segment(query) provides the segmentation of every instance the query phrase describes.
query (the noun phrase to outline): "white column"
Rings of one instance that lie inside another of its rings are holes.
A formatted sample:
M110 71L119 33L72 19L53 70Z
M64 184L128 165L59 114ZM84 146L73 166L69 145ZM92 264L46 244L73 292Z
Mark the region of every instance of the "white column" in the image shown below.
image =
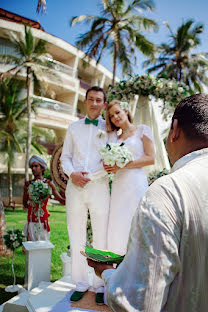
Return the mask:
M55 247L54 246L50 241L26 241L28 242L23 242L23 246L24 246L26 252L25 271L25 288L29 290L30 290L39 285L39 283L43 281L48 282L50 281L51 259L51 249Z
M104 88L104 86L106 77L103 73L102 78L100 83L100 87L103 88Z

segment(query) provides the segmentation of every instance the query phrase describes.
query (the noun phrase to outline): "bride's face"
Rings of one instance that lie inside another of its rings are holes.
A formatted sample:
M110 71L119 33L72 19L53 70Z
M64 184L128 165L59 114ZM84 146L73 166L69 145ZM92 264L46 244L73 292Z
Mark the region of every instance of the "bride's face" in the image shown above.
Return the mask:
M127 112L122 109L121 108L119 104L114 104L109 110L109 116L111 121L115 126L119 128L128 121Z

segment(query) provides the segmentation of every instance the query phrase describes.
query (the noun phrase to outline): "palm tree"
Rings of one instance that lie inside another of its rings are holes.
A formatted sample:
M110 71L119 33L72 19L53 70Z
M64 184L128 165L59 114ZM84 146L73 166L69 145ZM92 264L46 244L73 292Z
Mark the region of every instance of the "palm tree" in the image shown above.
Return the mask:
M12 74L20 72L23 68L26 69L26 77L27 99L27 117L28 121L27 140L27 144L25 166L25 180L28 180L29 176L28 171L28 165L31 149L32 126L31 117L31 91L32 81L38 82L39 74L44 71L48 71L48 69L40 66L42 65L44 66L49 63L45 57L47 51L46 48L46 42L40 39L36 41L32 34L31 29L25 26L25 30L24 37L18 39L14 34L8 36L14 45L16 49L16 55L0 55L0 59L6 63L15 63L15 66L5 73L1 75L3 78L7 75Z
M12 201L12 195L13 191L12 182L12 176L11 167L14 160L14 154L17 152L22 153L24 150L27 124L26 120L27 110L26 98L21 98L24 82L20 80L8 79L7 77L0 85L0 151L7 155L8 174L9 188L9 205ZM53 130L41 128L33 126L31 146L34 153L42 154L46 152L46 148L42 146L40 142L40 138L47 142L52 142L55 137ZM33 100L31 104L31 109L35 112L36 102Z
M153 56L143 63L146 68L151 64L154 66L148 68L148 73L158 71L158 77L162 77L166 78L175 79L178 81L183 82L194 92L198 91L202 93L202 84L208 85L208 80L206 74L208 67L208 62L207 58L208 53L198 53L194 54L192 53L193 49L200 45L200 40L199 36L203 31L203 24L198 24L194 25L194 21L191 19L183 23L177 30L174 34L167 22L164 22L170 32L170 43L163 43L157 47L157 51L158 57Z
M90 30L83 34L81 34L76 42L77 47L82 48L80 49L86 48L86 55L90 58L95 58L99 64L105 50L112 54L113 62L113 79L112 83L114 84L117 66L119 62L122 66L122 71L124 75L132 72L132 57L136 63L136 54L135 56L136 49L139 49L143 54L148 56L152 54L154 50L154 46L142 33L143 30L156 30L157 26L156 22L152 20L140 15L139 11L148 9L153 10L154 8L153 0L132 0L128 5L126 0L101 0L102 4L100 6L100 16L92 16L84 15L72 17L71 22L71 26L83 21L87 24L91 23L91 27Z
M0 148L1 152L5 152L7 156L8 173L9 189L9 205L12 201L12 177L11 168L14 157L14 152L22 152L21 144L20 142L22 138L26 133L22 134L22 117L26 116L27 110L26 99L20 100L20 95L23 85L23 81L17 81L6 78L0 85L0 111L1 115L0 122Z

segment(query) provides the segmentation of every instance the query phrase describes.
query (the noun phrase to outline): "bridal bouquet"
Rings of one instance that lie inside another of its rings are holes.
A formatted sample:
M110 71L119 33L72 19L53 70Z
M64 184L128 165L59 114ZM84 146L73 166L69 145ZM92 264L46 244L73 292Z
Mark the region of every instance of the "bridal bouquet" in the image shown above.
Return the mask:
M49 197L51 193L51 189L48 183L44 183L44 181L40 180L36 180L30 184L28 188L28 192L30 197L31 205L34 206L37 204L41 205L41 201L43 201Z
M99 151L101 158L107 166L108 165L112 166L116 165L121 168L125 167L125 165L129 162L133 160L133 156L132 154L125 145L125 143L121 142L123 143L109 143Z

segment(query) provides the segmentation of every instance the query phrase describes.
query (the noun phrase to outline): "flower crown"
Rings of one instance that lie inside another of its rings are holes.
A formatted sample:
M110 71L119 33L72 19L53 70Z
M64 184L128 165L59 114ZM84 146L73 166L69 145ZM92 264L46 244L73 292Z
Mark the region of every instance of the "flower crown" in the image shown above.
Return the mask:
M127 102L120 102L120 105L123 110L129 111L129 103Z

